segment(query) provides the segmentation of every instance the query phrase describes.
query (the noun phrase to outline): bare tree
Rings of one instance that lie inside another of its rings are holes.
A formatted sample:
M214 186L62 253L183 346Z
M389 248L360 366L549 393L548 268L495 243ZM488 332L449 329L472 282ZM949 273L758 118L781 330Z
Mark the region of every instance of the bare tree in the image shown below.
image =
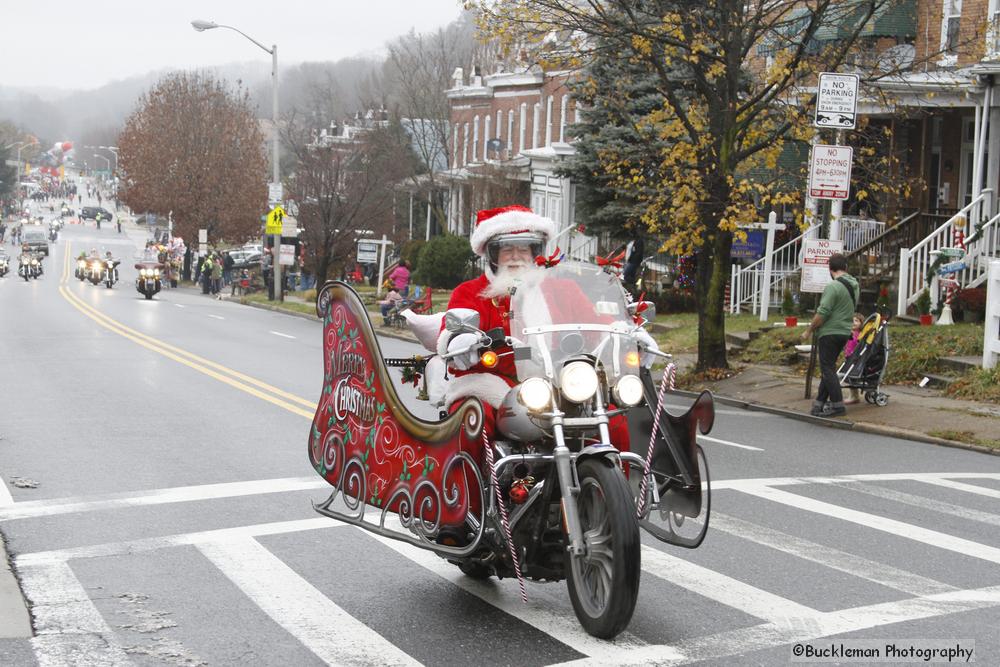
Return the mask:
M207 229L211 239L244 240L258 235L260 215L266 211L267 193L267 165L264 136L245 92L232 89L208 75L197 73L175 73L165 77L139 100L137 109L127 120L119 139L119 168L125 176L122 200L133 210L165 215L172 211L177 234L192 243L199 228Z
M418 159L407 177L411 189L430 196L431 214L441 227L447 222L443 198L432 196L441 186L439 173L452 167L448 148L450 107L445 91L452 86L452 75L456 67L487 66L492 64L492 56L483 50L485 45L477 41L472 16L468 15L432 33L420 34L412 31L388 44L388 55L384 68L385 97L393 114L405 128L410 136L412 147Z
M392 206L393 184L404 178L413 155L407 148L405 135L398 125L376 126L351 139L328 137L318 141L307 122L303 122L292 113L285 127L283 141L288 146L295 163L293 174L287 181L289 198L296 202L299 221L307 247L307 261L319 280L324 280L333 269L344 266L357 238L367 234L380 235L389 231L392 224Z

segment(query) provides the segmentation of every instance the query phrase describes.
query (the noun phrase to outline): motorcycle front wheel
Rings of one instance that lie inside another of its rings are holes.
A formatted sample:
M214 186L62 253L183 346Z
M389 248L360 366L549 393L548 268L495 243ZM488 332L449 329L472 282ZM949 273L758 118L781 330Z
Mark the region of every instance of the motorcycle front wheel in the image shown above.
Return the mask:
M627 483L620 469L603 459L587 459L578 466L579 485L578 510L586 548L585 554L577 556L567 552L567 580L571 601L578 620L588 633L599 638L612 639L629 625L637 601L640 573L640 539L635 505Z

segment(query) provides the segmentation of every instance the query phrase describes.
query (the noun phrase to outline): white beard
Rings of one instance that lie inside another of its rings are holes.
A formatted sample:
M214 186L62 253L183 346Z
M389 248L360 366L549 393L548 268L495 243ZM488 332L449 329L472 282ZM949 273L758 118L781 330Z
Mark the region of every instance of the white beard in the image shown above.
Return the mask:
M509 295L514 288L528 288L539 285L544 277L545 269L532 263L518 263L498 267L496 274L491 276L489 284L479 295L491 299Z

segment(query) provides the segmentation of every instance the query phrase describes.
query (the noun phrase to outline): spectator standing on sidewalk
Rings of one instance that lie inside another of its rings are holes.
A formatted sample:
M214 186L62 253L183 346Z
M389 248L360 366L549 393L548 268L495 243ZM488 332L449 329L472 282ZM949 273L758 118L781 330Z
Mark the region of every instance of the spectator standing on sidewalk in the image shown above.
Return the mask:
M829 269L832 280L824 289L815 315L802 337L804 341L814 334L818 350L821 379L816 399L811 410L812 416L832 417L846 414L842 391L836 370L837 359L851 336L852 323L859 289L858 281L847 273L847 262L844 255L838 253L830 256Z
M235 261L228 250L223 255L223 285L228 286L232 281L232 272L235 265Z

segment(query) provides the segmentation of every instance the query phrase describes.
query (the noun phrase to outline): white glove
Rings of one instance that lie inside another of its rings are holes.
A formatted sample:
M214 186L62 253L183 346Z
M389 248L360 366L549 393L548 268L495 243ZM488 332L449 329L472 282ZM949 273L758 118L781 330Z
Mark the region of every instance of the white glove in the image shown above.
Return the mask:
M449 341L447 349L449 354L457 350L461 350L474 345L474 347L469 351L450 358L449 364L455 368L463 371L468 370L479 363L480 359L478 342L479 338L476 334L470 333L462 333L457 335Z
M656 342L646 330L640 328L633 333L634 337L639 346L641 354L640 363L643 368L650 369L657 356L648 351L660 351Z

